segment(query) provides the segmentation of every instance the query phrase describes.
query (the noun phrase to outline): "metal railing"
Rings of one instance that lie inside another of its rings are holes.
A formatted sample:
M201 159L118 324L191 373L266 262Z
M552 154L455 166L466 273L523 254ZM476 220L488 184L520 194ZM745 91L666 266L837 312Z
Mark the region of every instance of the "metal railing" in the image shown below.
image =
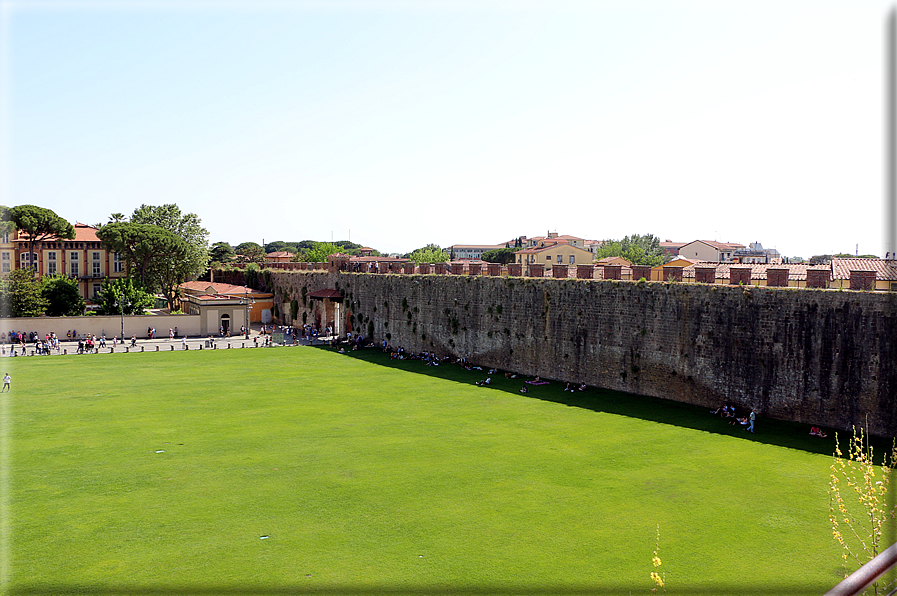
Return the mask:
M854 596L861 593L873 583L882 577L891 569L897 566L897 543L893 544L827 592L824 596ZM897 593L896 589L888 595Z

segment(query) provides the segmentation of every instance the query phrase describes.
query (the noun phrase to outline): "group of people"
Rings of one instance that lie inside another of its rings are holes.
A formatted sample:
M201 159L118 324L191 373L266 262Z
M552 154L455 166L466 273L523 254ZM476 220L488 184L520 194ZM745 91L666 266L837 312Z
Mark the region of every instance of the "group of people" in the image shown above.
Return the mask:
M458 357L448 355L440 358L435 352L425 350L418 353L407 352L402 346L394 347L385 339L379 343L380 350L388 354L391 360L421 360L428 366L438 366L442 364L456 364L469 371L483 371L483 367L469 362L467 358L462 356ZM521 393L529 393L528 385L546 385L550 382L542 380L538 375L530 380L525 381L523 386L520 390ZM485 379L475 381L476 386L484 387L492 385L492 376L498 373L497 369L489 368ZM585 391L588 386L584 383L579 384L567 382L564 391ZM353 342L351 334L347 334L347 338L355 349L365 344L361 335L356 336ZM503 373L506 379L517 379L520 375L514 372L508 371ZM339 353L345 353L344 349L340 348Z
M577 386L568 382L564 390L565 392L568 391L572 392L579 391L585 391L586 387L585 382Z
M737 416L736 411L734 406L728 404L724 404L718 409L711 411L711 413L729 419L729 425L740 425L753 434L756 415L755 410L751 409L750 412L742 416Z
M429 366L438 366L452 361L450 355L440 359L434 352L428 351L422 351L418 353L409 353L402 347L393 347L384 339L381 344L382 351L389 354L391 360L418 360L422 361ZM359 335L355 339L355 346L361 346L365 345L363 336Z
M53 350L59 352L59 338L55 332L48 333L42 338L37 332L25 333L12 331L8 335L10 346L10 356L17 356L17 348L21 349L23 356L29 342L33 344L36 354L41 355L50 355ZM6 346L2 345L0 352L1 356L6 356Z
M28 342L35 344L39 342L41 338L40 334L34 331L30 332L11 331L0 335L0 339L7 340L8 338L8 343L14 346L20 346L24 350Z

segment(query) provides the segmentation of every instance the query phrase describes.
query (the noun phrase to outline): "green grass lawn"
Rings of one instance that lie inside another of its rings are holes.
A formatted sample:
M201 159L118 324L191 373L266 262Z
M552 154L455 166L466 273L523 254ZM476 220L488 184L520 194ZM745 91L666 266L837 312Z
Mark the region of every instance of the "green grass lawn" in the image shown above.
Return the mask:
M829 527L827 485L832 445L799 426L761 420L752 436L697 407L595 389L570 395L556 382L520 395L521 382L495 375L493 388L472 384L487 375L453 366L426 367L419 362L389 362L374 349L343 356L322 348L287 348L23 358L12 361L13 392L1 396L6 432L7 588L10 594L98 593L103 594L455 594L648 594L657 527L668 594L821 594L841 579L840 552Z

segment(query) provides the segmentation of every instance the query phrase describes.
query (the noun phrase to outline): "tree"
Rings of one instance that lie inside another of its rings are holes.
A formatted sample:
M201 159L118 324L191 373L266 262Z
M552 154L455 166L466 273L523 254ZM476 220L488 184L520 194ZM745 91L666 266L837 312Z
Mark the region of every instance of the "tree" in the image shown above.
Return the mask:
M135 276L143 287L150 287L150 266L154 259L165 258L170 258L181 254L183 241L172 233L155 225L124 222L126 223L110 223L97 231L97 235L107 249L121 254L125 263L128 276Z
M262 246L257 243L253 242L244 242L235 246L234 249L237 254L245 254L245 251L251 249L257 249L262 250Z
M13 233L15 230L15 223L11 219L11 211L8 207L0 205L0 234Z
M78 316L83 315L85 308L85 303L80 293L77 281L60 273L52 276L45 276L41 281L41 294L46 302L46 307L45 311L48 316Z
M52 210L31 205L20 205L9 209L9 218L29 241L29 258L30 268L33 272L37 267L37 263L32 261L35 244L49 238L74 239L75 235L74 227L67 221L59 216Z
M126 278L107 279L97 296L99 304L98 315L115 315L119 314L130 315L144 314L146 308L153 306L155 302L153 295L147 292L132 279Z
M259 263L264 262L265 254L266 254L262 246L253 242L245 242L238 245L234 248L236 254L242 257L241 262L247 262Z
M434 244L429 244L425 246L417 249L405 256L416 264L425 263L443 263L450 260L449 254L438 245Z
M265 253L279 252L282 251L290 252L294 254L298 252L299 250L297 243L293 242L275 241L265 245L264 249Z
M180 283L187 280L194 279L205 272L209 266L208 232L201 224L200 218L194 213L183 214L178 206L174 204L167 204L159 206L151 206L143 204L135 210L131 217L130 222L138 224L152 224L167 230L183 240L187 246L186 253L178 263L169 262L166 267L171 273L183 278Z
M169 307L173 309L178 293L177 287L186 280L191 267L189 261L194 254L185 240L171 232L156 225L133 223L111 223L98 230L97 235L108 249L122 254L125 259L129 276L134 276L142 286L151 291L159 291L166 297Z
M215 242L210 249L210 258L212 262L223 263L231 261L235 256L234 250L228 242Z
M42 295L40 282L34 279L33 269L15 269L0 281L0 303L9 307L9 316L16 317L35 317L43 315L46 307L46 301Z
M340 247L334 244L330 243L315 242L311 249L307 249L305 257L307 262L325 262L328 256L340 252Z
M506 264L514 262L515 258L515 253L520 249L514 248L506 247L504 248L496 249L484 252L482 255L483 260L490 263L497 263Z
M621 257L636 265L647 265L653 267L664 264L667 260L662 248L658 237L648 234L644 235L634 234L625 237L621 240L605 240L596 253L596 258L600 259L608 257Z

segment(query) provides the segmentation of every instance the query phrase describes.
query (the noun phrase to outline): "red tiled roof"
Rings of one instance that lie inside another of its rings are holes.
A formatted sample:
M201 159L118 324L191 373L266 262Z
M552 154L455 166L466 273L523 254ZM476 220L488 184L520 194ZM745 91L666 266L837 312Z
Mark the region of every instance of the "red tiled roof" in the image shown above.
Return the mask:
M626 263L626 267L627 266L632 264L626 259L622 257L605 257L595 262L596 265L612 265L616 264L623 265L623 263L612 263L616 260L621 260Z
M383 257L367 256L352 256L350 258L350 262L360 262L364 263L375 262L392 262L401 263L408 262L410 259L402 258Z
M97 230L95 227L80 223L74 224L75 237L73 240L65 239L60 239L55 236L50 236L44 239L45 242L63 241L74 242L101 242L96 234ZM15 237L15 241L28 241L28 236L20 230L16 230Z
M704 263L708 264L717 265L717 263L713 262L704 261L700 259L692 259L679 256L674 257L670 262L665 264L671 264L680 261L685 261L690 263L696 265Z
M889 281L897 281L897 261L892 260L888 261L882 259L864 258L840 258L836 257L832 259L831 266L833 279L850 279L850 270L859 271L876 271L876 280Z
M235 296L244 295L248 292L250 294L267 294L255 289L225 283L198 281L184 282L179 287L184 290L190 292L202 292L208 295L226 295Z
M741 244L737 243L722 242L706 240L697 240L697 242L701 242L720 250L728 250L740 248L744 248L745 246ZM684 246L685 244L681 245Z
M729 263L718 264L706 262L700 262L683 268L683 278L694 278L696 267L703 267L716 266L716 277L722 279L730 279L730 267L736 267L751 268L751 280L765 280L767 276L767 269L789 269L789 281L801 281L806 280L806 270L810 268L817 268L806 264L727 264Z
M287 251L277 251L275 252L269 253L268 252L266 256L270 258L293 258L294 254Z
M207 294L195 295L191 294L191 296L204 300L233 300L239 298L239 296L233 295L221 295Z
M569 244L566 240L546 239L544 242L545 246L536 246L516 251L514 254L533 254L556 248L559 245L565 245L578 250L589 252L586 249Z

